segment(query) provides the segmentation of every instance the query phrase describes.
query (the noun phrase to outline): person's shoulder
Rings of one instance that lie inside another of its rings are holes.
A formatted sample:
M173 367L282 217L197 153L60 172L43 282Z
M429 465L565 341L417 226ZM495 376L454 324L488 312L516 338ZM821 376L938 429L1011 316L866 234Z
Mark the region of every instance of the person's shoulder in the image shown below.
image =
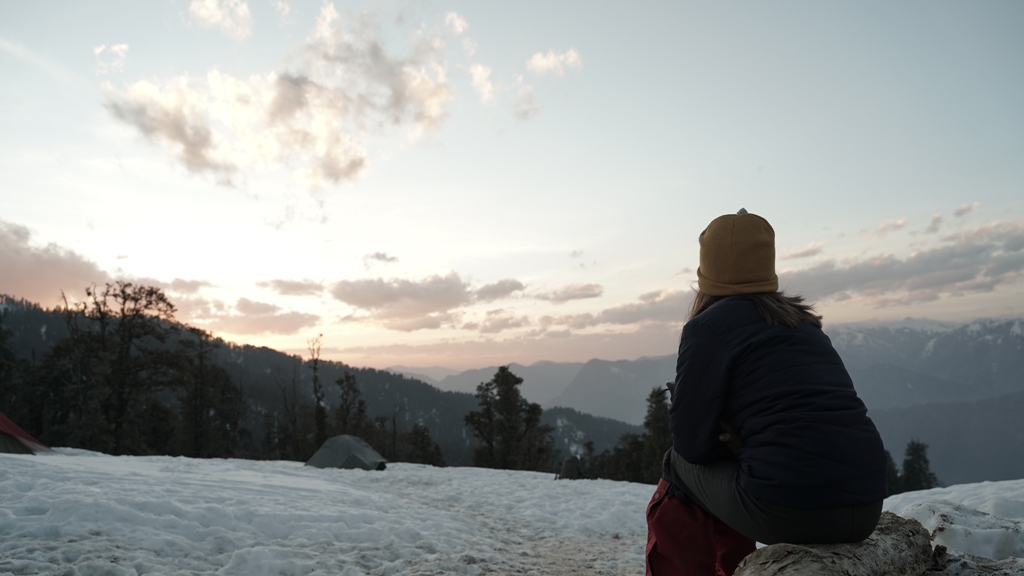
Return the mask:
M707 309L694 320L700 320L707 325L726 326L736 323L746 324L752 319L760 318L755 304L747 297L741 295L724 298Z
M717 302L696 317L687 322L684 328L683 337L694 336L707 336L716 335L720 336L729 332L737 325L744 325L759 318L755 305L748 298L741 296L729 296Z

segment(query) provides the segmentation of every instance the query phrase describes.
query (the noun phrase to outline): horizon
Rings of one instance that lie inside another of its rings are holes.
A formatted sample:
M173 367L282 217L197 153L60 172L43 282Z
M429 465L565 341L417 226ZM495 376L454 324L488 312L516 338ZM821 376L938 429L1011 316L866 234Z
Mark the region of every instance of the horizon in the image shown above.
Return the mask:
M415 4L223 0L167 0L148 4L109 1L102 4L8 3L0 6L0 202L0 291L46 306L83 297L85 287L120 279L161 287L178 307L177 319L225 339L302 355L309 339L323 333L323 359L382 369L393 365L474 367L652 356L673 354L694 287L699 234L713 218L745 207L774 225L780 288L815 302L827 325L897 321L908 317L959 323L1024 316L1024 73L1024 3L861 3L857 5L654 3L624 13L579 3L485 6L463 1Z

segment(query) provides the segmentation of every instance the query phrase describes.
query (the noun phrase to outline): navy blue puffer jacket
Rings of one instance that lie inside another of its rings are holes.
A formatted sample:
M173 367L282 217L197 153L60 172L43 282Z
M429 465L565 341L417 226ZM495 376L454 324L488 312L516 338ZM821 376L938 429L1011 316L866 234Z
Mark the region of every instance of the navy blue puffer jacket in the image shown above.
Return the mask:
M826 508L868 503L886 497L886 461L882 441L839 356L822 330L803 324L795 328L768 325L750 299L738 295L719 301L685 325L680 343L676 381L669 417L674 449L690 464L706 464L732 455L719 440L721 418L739 431L744 443L737 451L740 486L750 495L768 502L799 508Z

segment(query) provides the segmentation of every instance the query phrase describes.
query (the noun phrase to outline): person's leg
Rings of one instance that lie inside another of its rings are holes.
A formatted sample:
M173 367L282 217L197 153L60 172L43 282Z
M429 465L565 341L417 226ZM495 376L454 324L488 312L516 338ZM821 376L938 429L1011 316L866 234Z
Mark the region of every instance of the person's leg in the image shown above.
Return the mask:
M741 561L756 549L756 544L755 540L744 535L734 529L717 517L709 514L713 522L713 535L716 551L716 575L721 576L732 576Z
M671 456L674 472L673 481L684 484L687 495L728 525L746 536L766 544L785 542L798 544L855 542L866 538L876 525L881 512L882 501L853 506L821 509L799 509L767 502L751 497L739 486L738 463L733 459L722 460L709 465L694 465L688 463L673 451Z
M661 479L647 508L648 540L646 551L646 576L708 576L715 573L716 560L715 531L712 517L697 505L683 502L668 492L669 482Z

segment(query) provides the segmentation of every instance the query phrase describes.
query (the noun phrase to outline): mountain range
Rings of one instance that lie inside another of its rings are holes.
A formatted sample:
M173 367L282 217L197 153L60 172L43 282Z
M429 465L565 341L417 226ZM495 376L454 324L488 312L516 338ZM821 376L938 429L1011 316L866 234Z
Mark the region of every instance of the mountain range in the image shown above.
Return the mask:
M912 319L894 322L835 325L825 329L848 369L858 391L896 462L902 461L903 449L912 438L929 444L933 470L944 484L1024 478L1024 435L1019 424L1024 410L1024 319L990 319L961 324ZM536 378L547 387L538 395L536 386L523 388L527 398L548 407L560 406L637 425L643 422L646 398L651 389L674 378L675 355L613 361L594 359L582 364L564 363L560 372L550 362L540 363L545 372L559 377ZM448 375L436 384L440 387L476 380L483 381L488 369ZM512 372L531 370L538 365L513 366Z

